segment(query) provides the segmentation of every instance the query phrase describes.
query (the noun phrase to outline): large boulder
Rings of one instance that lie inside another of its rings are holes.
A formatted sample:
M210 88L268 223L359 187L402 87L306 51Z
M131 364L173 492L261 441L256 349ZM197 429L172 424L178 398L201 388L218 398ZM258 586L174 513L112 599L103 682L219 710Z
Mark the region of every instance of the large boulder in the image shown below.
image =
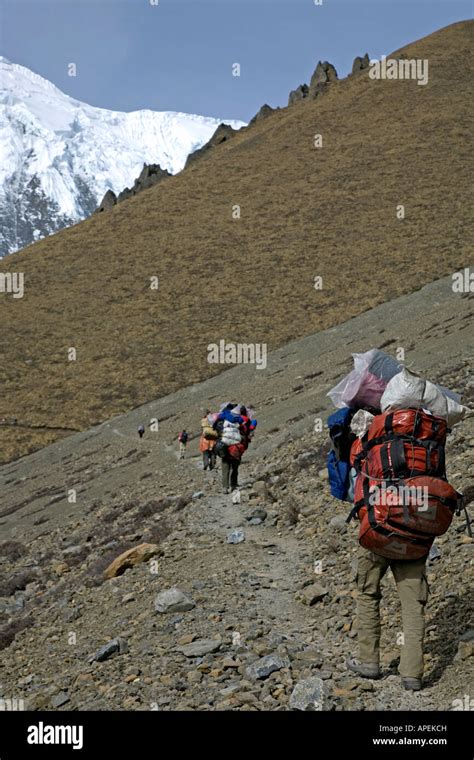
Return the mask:
M120 555L108 566L104 572L105 577L110 579L123 574L126 570L150 559L158 554L162 551L157 544L143 543L124 552Z

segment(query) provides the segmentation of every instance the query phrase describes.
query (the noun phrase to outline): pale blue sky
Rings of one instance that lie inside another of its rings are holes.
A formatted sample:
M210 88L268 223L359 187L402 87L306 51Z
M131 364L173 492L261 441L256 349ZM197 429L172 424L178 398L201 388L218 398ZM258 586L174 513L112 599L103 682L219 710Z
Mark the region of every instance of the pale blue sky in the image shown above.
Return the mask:
M468 0L323 0L323 6L316 6L313 0L158 0L158 5L151 5L157 0L0 0L0 55L35 70L72 96L96 106L127 111L143 108L183 111L226 118L249 120L265 101L274 106L286 105L289 91L309 79L319 58L334 63L340 76L347 75L355 55L367 53L372 57L378 57L456 21L470 18L472 5ZM241 64L241 77L232 77L232 65L235 61ZM68 76L67 65L72 62L77 65L77 77Z

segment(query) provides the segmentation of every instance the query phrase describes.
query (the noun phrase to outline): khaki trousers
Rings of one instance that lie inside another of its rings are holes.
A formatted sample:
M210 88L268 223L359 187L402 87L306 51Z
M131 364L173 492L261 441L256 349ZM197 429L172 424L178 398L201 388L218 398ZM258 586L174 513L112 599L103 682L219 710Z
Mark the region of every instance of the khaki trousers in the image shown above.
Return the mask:
M359 651L359 658L362 663L379 663L379 649L381 629L380 618L381 581L390 566L396 583L402 609L403 635L401 645L400 673L401 677L410 677L421 678L423 674L423 644L425 623L424 618L424 609L428 599L429 589L425 573L426 558L412 561L390 560L370 552L359 546L357 574L358 597L357 602L357 623Z

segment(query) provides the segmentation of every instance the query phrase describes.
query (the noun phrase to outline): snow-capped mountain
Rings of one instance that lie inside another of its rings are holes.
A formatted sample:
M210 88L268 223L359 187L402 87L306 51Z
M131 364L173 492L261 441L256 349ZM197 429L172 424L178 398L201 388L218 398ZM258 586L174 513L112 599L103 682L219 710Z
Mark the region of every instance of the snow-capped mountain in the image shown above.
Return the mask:
M145 163L155 163L174 174L184 167L188 155L208 141L222 120L213 118L176 112L159 112L148 110L125 113L93 107L69 97L50 82L22 66L11 63L0 55L0 257L86 217L92 213L108 189L117 193L136 179ZM224 121L238 129L244 122Z

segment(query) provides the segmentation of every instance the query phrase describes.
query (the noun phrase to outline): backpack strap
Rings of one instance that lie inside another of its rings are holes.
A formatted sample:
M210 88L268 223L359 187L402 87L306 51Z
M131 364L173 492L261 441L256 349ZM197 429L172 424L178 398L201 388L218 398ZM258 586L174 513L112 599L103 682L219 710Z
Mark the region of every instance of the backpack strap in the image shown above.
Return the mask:
M393 435L393 421L394 413L392 412L388 414L387 415L385 419L384 426L387 435Z

